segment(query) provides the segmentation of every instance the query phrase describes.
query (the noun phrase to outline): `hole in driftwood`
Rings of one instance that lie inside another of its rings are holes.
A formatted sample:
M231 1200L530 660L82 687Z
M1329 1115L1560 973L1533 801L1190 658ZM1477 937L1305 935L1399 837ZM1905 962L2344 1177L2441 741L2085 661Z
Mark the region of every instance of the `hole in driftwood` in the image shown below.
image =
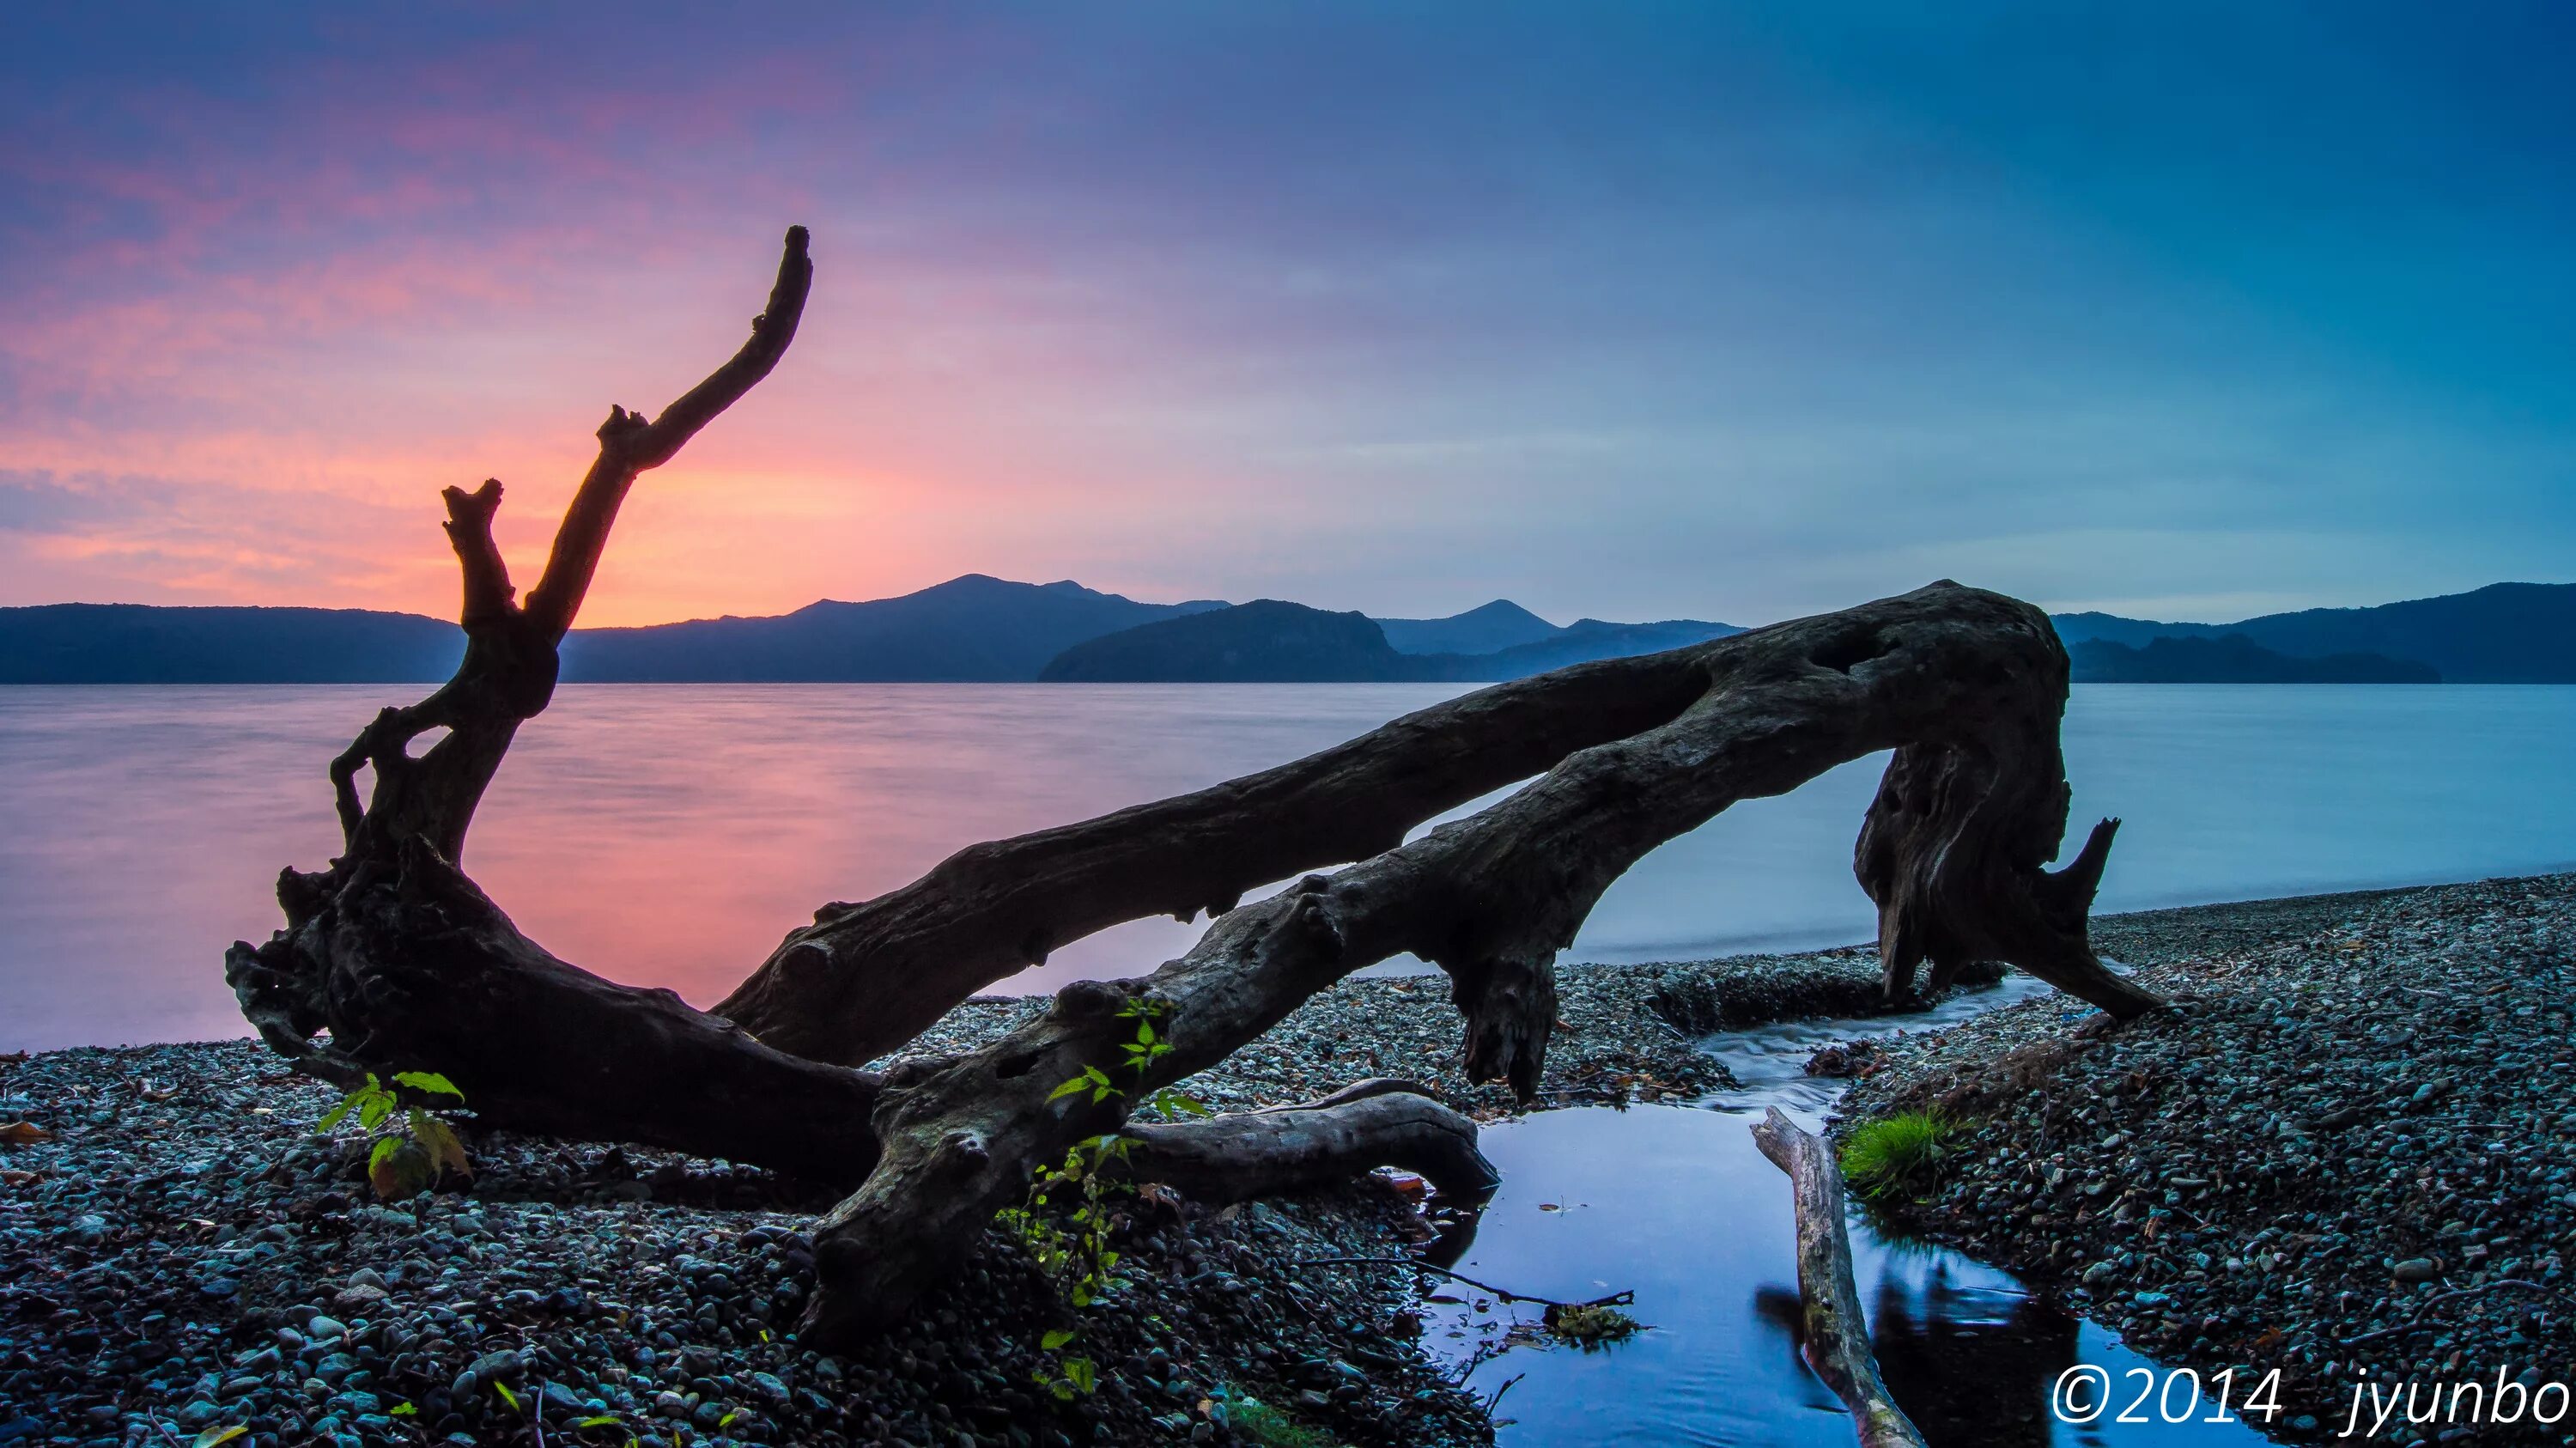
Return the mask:
M1873 633L1865 636L1836 638L1827 642L1810 657L1819 666L1846 674L1857 664L1881 657L1891 651L1883 636Z

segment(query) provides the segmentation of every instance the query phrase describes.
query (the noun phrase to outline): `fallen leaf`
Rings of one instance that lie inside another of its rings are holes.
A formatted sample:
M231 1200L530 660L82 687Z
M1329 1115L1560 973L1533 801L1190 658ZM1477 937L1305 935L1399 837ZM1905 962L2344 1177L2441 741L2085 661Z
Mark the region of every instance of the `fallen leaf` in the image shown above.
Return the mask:
M25 1121L0 1124L0 1146L19 1147L32 1145L54 1139L54 1134Z
M198 1434L190 1448L211 1448L245 1435L248 1431L247 1425L237 1425L227 1428L209 1428Z
M0 1169L0 1185L20 1186L29 1184L39 1180L39 1173L13 1169Z

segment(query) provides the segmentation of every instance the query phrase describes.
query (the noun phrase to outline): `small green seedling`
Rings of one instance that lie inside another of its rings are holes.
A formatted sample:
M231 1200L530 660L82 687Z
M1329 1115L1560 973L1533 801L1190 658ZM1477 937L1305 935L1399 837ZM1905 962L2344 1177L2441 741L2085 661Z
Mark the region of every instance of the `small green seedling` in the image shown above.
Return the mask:
M473 1172L460 1138L450 1124L427 1109L403 1106L400 1096L371 1072L317 1123L317 1130L329 1131L354 1114L361 1129L376 1137L368 1159L368 1180L380 1198L390 1200L407 1197L434 1184L443 1172L469 1177ZM408 1071L395 1074L394 1083L428 1098L451 1098L456 1106L464 1105L464 1096L448 1078L437 1073ZM401 1124L389 1132L383 1129L401 1111Z

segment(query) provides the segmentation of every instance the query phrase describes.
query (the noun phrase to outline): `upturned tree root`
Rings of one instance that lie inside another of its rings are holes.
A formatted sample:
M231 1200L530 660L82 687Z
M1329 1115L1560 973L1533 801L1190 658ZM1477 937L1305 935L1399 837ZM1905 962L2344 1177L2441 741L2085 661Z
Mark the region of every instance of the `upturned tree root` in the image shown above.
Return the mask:
M742 350L655 419L613 408L537 587L518 604L491 530L500 485L445 491L469 648L455 677L420 703L379 713L328 769L345 845L326 871L281 873L285 930L227 953L227 977L261 1037L303 1070L337 1081L413 1068L444 1073L487 1125L722 1155L852 1190L817 1230L818 1284L802 1326L824 1341L892 1323L950 1271L1034 1171L1089 1136L1125 1132L1133 1169L1218 1200L1293 1189L1381 1165L1404 1166L1471 1198L1493 1184L1470 1122L1418 1093L1371 1088L1305 1107L1160 1126L1129 1122L1134 1103L1225 1058L1352 970L1409 951L1450 975L1470 1077L1536 1093L1557 1011L1553 965L1607 886L1647 852L1743 799L1781 793L1850 758L1896 751L1855 850L1855 875L1878 905L1889 998L1910 999L1915 968L1928 959L1936 986L1980 958L2013 963L2128 1020L2161 1004L2095 958L2085 925L2115 824L2105 820L2067 870L2052 872L2070 797L2057 742L2069 664L2045 616L2025 603L1952 583L1665 653L1585 664L1461 696L1299 761L1195 793L959 852L913 884L866 902L825 905L712 1013L580 971L527 940L460 868L471 818L518 728L551 700L558 656L626 492L773 369L793 339L813 274L804 230L791 229L767 307ZM1069 941L1130 918L1211 912L1197 946L1143 979L1069 985L1042 1017L979 1050L864 1071L975 992ZM1407 832L1438 814L1522 779L1510 797L1408 843ZM1243 894L1288 875L1352 861L1248 906ZM1134 1059L1137 1021L1152 1023L1158 1049ZM1095 1071L1115 1092L1058 1090Z

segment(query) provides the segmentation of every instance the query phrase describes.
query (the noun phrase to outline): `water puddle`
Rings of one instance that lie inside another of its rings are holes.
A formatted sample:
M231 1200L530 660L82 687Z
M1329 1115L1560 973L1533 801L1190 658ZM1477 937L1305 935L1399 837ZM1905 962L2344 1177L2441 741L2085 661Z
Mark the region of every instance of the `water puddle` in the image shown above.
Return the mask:
M1482 1143L1505 1180L1455 1267L1468 1276L1516 1291L1575 1301L1633 1288L1634 1314L1652 1330L1600 1352L1522 1345L1477 1363L1467 1382L1482 1393L1500 1392L1501 1444L1847 1446L1856 1441L1848 1415L1798 1358L1793 1216L1787 1180L1754 1149L1747 1125L1774 1104L1813 1129L1839 1096L1844 1083L1802 1074L1807 1055L1830 1041L1932 1029L2049 989L2017 975L2002 986L1957 995L1933 1012L1905 1017L1794 1022L1713 1037L1704 1043L1745 1085L1697 1107L1585 1108L1546 1112L1488 1128ZM2261 1444L2263 1437L2239 1421L2209 1422L2216 1406L2182 1378L2130 1415L2146 1422L2113 1422L2143 1386L2167 1387L2168 1371L2122 1346L2113 1335L2030 1293L2011 1275L1939 1246L1881 1236L1856 1210L1850 1225L1857 1280L1885 1380L1936 1448L2166 1448ZM1515 1309L1451 1283L1435 1290L1463 1300L1424 1307L1425 1345L1454 1364L1468 1363ZM2050 1401L2061 1374L2079 1363L2104 1369L2115 1388L2109 1411L2087 1426L2057 1420Z

